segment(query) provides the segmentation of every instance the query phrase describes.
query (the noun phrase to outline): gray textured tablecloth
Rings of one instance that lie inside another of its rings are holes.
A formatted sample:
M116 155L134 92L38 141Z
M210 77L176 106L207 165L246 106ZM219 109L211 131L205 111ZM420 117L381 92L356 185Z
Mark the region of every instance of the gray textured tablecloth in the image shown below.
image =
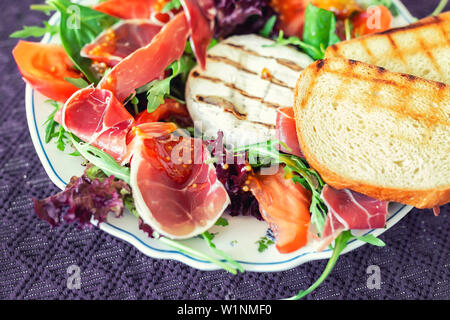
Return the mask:
M25 25L39 25L45 16L27 9L38 0L1 0L0 5L0 178L0 298L5 299L276 299L290 296L307 287L320 275L327 261L314 261L287 271L272 273L259 273L247 272L236 277L223 271L205 272L196 270L176 261L158 260L147 257L132 246L97 229L79 231L75 226L65 226L53 229L46 223L36 218L32 208L31 197L44 198L59 191L47 177L34 150L28 131L25 113L24 90L25 86L11 57L11 51L17 40L7 38L9 34ZM430 210L414 210L380 237L388 246L381 248L366 245L341 257L331 275L308 299L450 299L449 269L450 265L449 237L450 233L450 205L443 207L439 217L435 217ZM437 0L422 1L404 0L405 4L415 16L422 17L430 13L437 4ZM72 264L80 267L81 283L80 290L67 285L67 269ZM381 284L379 289L370 289L367 284L371 265L379 266L380 270Z

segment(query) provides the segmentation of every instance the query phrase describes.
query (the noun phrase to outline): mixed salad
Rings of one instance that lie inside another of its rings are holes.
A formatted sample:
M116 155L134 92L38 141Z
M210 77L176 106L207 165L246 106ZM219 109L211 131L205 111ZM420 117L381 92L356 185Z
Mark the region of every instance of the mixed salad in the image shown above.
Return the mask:
M48 33L60 39L60 44L48 44L20 40L12 52L24 80L48 98L54 109L45 123L45 142L55 144L62 151L72 150L71 155L85 158L86 168L82 176L72 178L64 191L46 199L34 201L36 214L54 226L76 222L81 227L90 227L92 218L102 224L111 212L120 217L126 208L134 215L139 226L150 236L186 254L213 262L231 273L244 272L242 266L214 245L214 234L207 231L214 225L228 225L224 214L252 216L268 223L274 237L260 242L260 252L274 243L279 253L291 253L314 241L321 243L321 248L332 247L333 253L321 277L309 288L296 295L294 299L302 298L320 285L330 272L350 239L355 238L351 230L385 227L388 203L372 199L348 190L336 190L325 184L317 172L309 166L298 147L292 108L284 108L278 113L276 129L279 139L236 147L226 145L222 131L213 138L198 133L186 105L185 88L191 71L196 65L203 69L207 66L208 50L232 35L253 34L273 40L273 46L292 46L315 60L323 58L327 47L340 41L390 28L397 9L389 0L244 0L105 0L89 6L65 0L47 0L45 4L32 5L31 9L50 14L57 12L60 16L57 25L44 22L42 26L27 26L11 35L16 38L40 37ZM202 237L215 255L192 249L176 239ZM370 235L357 238L377 246L384 246L383 241ZM278 168L269 175L261 173L263 169L274 166ZM264 69L260 77L268 78L272 75Z

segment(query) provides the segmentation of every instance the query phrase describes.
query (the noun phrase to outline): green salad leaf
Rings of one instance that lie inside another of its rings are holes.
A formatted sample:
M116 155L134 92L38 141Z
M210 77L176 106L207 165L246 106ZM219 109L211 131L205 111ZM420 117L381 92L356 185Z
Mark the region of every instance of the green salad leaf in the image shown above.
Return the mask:
M69 138L76 150L87 160L95 166L102 170L106 174L109 176L113 175L117 178L122 180L129 184L130 182L130 168L125 166L121 166L114 158L105 152L89 144L83 142L73 135L74 134L69 133Z
M303 35L303 42L315 48L313 50L307 47L301 48L314 59L324 59L325 51L330 45L340 42L339 38L336 34L336 19L333 12L316 7L310 3L307 7L305 13L305 21Z
M23 26L23 29L15 32L11 34L10 35L11 38L22 38L37 37L35 38L41 37L48 33L52 35L56 34L59 30L59 26L50 25L47 21L43 22L44 26L45 27L33 26Z
M152 81L147 85L139 89L138 93L142 91L147 91L147 111L150 113L154 112L161 104L163 104L166 98L172 98L179 99L171 95L171 89L174 89L171 85L172 80L178 76L180 76L182 82L184 83L187 79L190 70L194 67L195 63L189 56L184 55L178 60L173 62L167 69L171 71L171 75L166 78L162 80L156 80Z
M81 57L80 52L85 45L92 42L99 34L119 21L119 19L95 10L88 7L73 3L68 0L48 0L47 3L59 11L61 16L59 26L59 34L63 45L67 53L77 68L85 75L89 82L96 84L99 80L98 76L91 68L92 61L87 58Z

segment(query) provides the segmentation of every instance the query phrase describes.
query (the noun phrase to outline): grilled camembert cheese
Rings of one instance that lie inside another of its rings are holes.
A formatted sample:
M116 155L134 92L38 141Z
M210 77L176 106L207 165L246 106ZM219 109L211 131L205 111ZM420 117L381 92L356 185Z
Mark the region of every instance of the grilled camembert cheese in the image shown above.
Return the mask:
M188 110L196 125L207 137L213 138L217 136L218 131L223 131L225 143L235 147L265 141L276 138L275 129L277 109L284 107L293 107L296 83L301 71L313 62L311 58L292 47L284 46L277 46L274 41L255 35L243 35L231 37L219 43L208 51L206 67L204 71L198 66L191 71L186 86L186 99Z

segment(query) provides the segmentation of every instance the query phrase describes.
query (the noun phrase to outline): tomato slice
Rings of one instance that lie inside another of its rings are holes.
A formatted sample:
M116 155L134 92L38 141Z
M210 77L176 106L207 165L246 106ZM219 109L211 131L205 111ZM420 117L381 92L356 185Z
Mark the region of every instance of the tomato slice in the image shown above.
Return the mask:
M356 37L377 32L381 32L390 29L393 17L390 11L387 7L381 5L379 6L369 7L367 10L360 13L353 18L352 21L354 27L353 32L354 36Z
M334 12L338 18L343 19L347 18L355 12L361 12L362 8L357 4L355 0L313 0L312 3L316 6L323 9Z
M148 45L137 50L122 60L103 78L99 84L99 88L111 90L120 101L124 101L136 89L159 77L172 62L179 59L184 51L189 33L189 27L183 11L175 16L169 23L167 23Z
M312 0L271 0L270 4L273 9L280 15L280 27L284 32L288 36L297 36L301 37L303 32L303 28L305 15L305 11L308 4Z
M81 78L81 74L75 70L73 64L62 46L51 44L46 44L24 41L19 41L12 53L20 72L26 81L35 89L47 97L60 102L64 102L76 92L78 88L63 79L67 78Z
M156 18L162 22L166 22L170 19L169 15L160 13L165 4L171 0L107 0L109 1L102 2L94 6L94 9L101 12L123 19L148 19L151 17L152 13L156 13Z
M156 122L163 120L167 120L174 117L177 121L183 122L183 124L192 122L190 116L185 105L176 101L172 99L166 99L164 103L157 108L154 112L150 113L145 110L138 114L135 118L134 126L144 128L146 124L153 124ZM136 133L135 130L130 130L127 136L127 144L131 143L134 138Z
M190 118L189 114L185 105L176 101L172 99L166 99L164 103L157 108L154 112L150 113L145 110L137 115L135 120L136 125L143 124L141 123L155 122L167 119L173 116L176 117Z
M306 245L308 232L310 221L310 211L311 195L309 191L299 184L295 184L290 178L286 179L284 170L281 166L277 173L270 175L252 174L249 178L249 188L258 201L262 217L266 220L274 233L276 241L276 247L280 253L289 253L297 250Z

